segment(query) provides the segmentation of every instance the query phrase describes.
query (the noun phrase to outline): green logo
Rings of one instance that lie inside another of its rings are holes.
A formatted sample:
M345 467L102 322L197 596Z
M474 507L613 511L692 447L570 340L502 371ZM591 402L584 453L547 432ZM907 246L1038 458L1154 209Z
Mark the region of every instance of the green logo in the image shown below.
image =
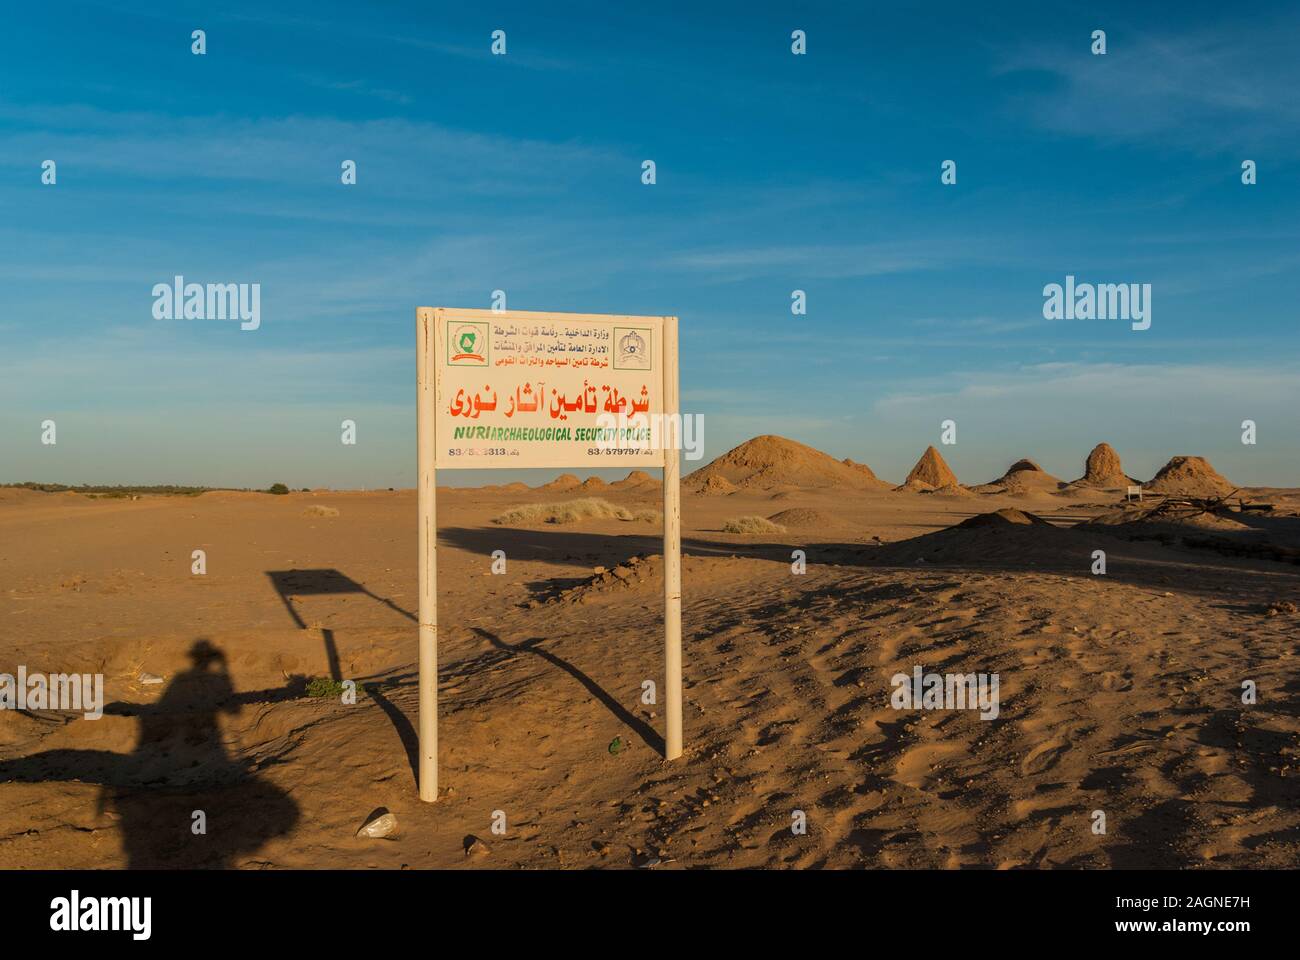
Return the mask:
M449 321L447 328L447 340L448 364L459 366L488 366L488 352L490 348L490 335L488 322L471 322Z

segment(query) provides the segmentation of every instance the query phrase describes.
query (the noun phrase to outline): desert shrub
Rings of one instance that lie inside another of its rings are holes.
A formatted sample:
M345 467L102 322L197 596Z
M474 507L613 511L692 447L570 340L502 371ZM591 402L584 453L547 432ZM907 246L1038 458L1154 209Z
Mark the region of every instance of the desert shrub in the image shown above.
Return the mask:
M304 509L303 515L309 517L339 517L339 509L327 506L313 504Z
M658 522L662 515L656 511L645 509L633 511L599 498L582 498L569 501L523 505L512 508L494 518L493 522L502 525L516 525L541 522L557 524L573 523L586 519L614 519L631 522Z
M316 698L341 697L345 689L343 682L325 677L313 677L307 682L305 690L307 696Z
M290 492L286 485L282 483L275 483L268 489L268 493L276 495L285 495Z
M727 519L723 525L723 531L728 533L745 534L775 534L787 532L785 527L762 517L750 515Z

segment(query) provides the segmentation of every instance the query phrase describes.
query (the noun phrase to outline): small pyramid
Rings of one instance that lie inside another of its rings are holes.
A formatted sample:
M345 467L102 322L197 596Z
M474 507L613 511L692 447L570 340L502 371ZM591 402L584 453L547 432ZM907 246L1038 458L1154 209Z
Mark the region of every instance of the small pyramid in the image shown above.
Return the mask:
M1008 476L1014 473L1025 471L1044 472L1040 466L1030 459L1024 458L1014 463L1007 469L1006 474Z
M566 473L557 477L553 480L534 489L547 490L570 490L575 488L581 486L582 482L578 477L572 474Z
M1094 447L1086 459L1084 476L1074 483L1080 485L1107 488L1127 486L1131 481L1124 473L1120 459L1115 450L1107 443L1103 442Z
M1161 469L1147 486L1150 491L1166 494L1207 497L1225 495L1235 490L1234 485L1216 471L1206 459L1198 456L1175 456Z
M1024 458L1013 463L1000 478L975 488L976 492L985 493L1030 494L1052 493L1063 486L1060 480L1045 471L1032 459Z
M628 491L647 492L662 485L660 480L641 470L632 470L624 479L615 481L609 485L613 489Z
M930 445L925 451L903 483L903 487L914 488L923 485L930 488L938 488L958 485L958 480L934 446Z
M765 490L783 487L849 489L883 489L889 485L877 479L864 465L845 463L811 447L786 438L773 435L761 435L743 443L682 479L683 488L689 492L708 492L703 486L712 478L726 481L735 488Z

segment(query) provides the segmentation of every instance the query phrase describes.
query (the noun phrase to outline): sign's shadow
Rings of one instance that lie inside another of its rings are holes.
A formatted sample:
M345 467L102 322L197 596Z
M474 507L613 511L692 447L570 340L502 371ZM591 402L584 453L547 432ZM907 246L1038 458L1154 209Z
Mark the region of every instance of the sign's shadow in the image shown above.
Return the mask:
M388 599L377 595L360 583L335 568L272 570L266 573L294 622L302 629L307 629L307 624L298 613L292 601L292 597L356 594L372 598L415 622L419 618ZM663 737L648 723L631 712L580 669L557 655L538 647L544 638L531 638L511 646L484 628L470 628L509 657L524 653L538 656L567 673L575 679L649 746L662 754L665 746ZM418 738L411 722L401 710L383 695L379 684L366 684L366 692L390 719L405 750L414 775L418 776ZM321 627L331 678L337 681L342 680L340 661L333 630Z
M292 602L292 597L344 594L358 594L372 598L412 621L416 621L417 617L385 597L381 597L335 568L316 568L266 572L291 617L300 629L307 629L307 625L299 615ZM337 649L332 630L322 629L331 679L338 681L342 679Z
M534 637L513 645L507 644L495 634L483 628L475 626L470 628L475 633L487 640L495 647L511 656L524 653L539 657L569 674L624 724L636 732L646 744L663 755L665 748L664 738L646 721L632 713L586 674L571 663L539 646L546 638Z

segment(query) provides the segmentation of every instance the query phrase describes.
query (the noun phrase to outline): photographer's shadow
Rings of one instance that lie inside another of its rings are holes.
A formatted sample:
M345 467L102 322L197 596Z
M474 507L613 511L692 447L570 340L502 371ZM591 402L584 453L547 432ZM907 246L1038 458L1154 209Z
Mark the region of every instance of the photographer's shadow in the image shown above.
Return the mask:
M222 741L218 713L238 714L245 701L265 698L265 693L236 695L223 652L202 638L188 651L193 666L175 676L156 705L110 704L104 712L139 718L139 736L130 755L98 750L53 750L0 762L0 782L78 781L100 783L99 812L111 810L118 819L128 868L219 868L235 866L274 837L287 833L298 822L298 807L283 790L254 776L251 765L229 756Z

